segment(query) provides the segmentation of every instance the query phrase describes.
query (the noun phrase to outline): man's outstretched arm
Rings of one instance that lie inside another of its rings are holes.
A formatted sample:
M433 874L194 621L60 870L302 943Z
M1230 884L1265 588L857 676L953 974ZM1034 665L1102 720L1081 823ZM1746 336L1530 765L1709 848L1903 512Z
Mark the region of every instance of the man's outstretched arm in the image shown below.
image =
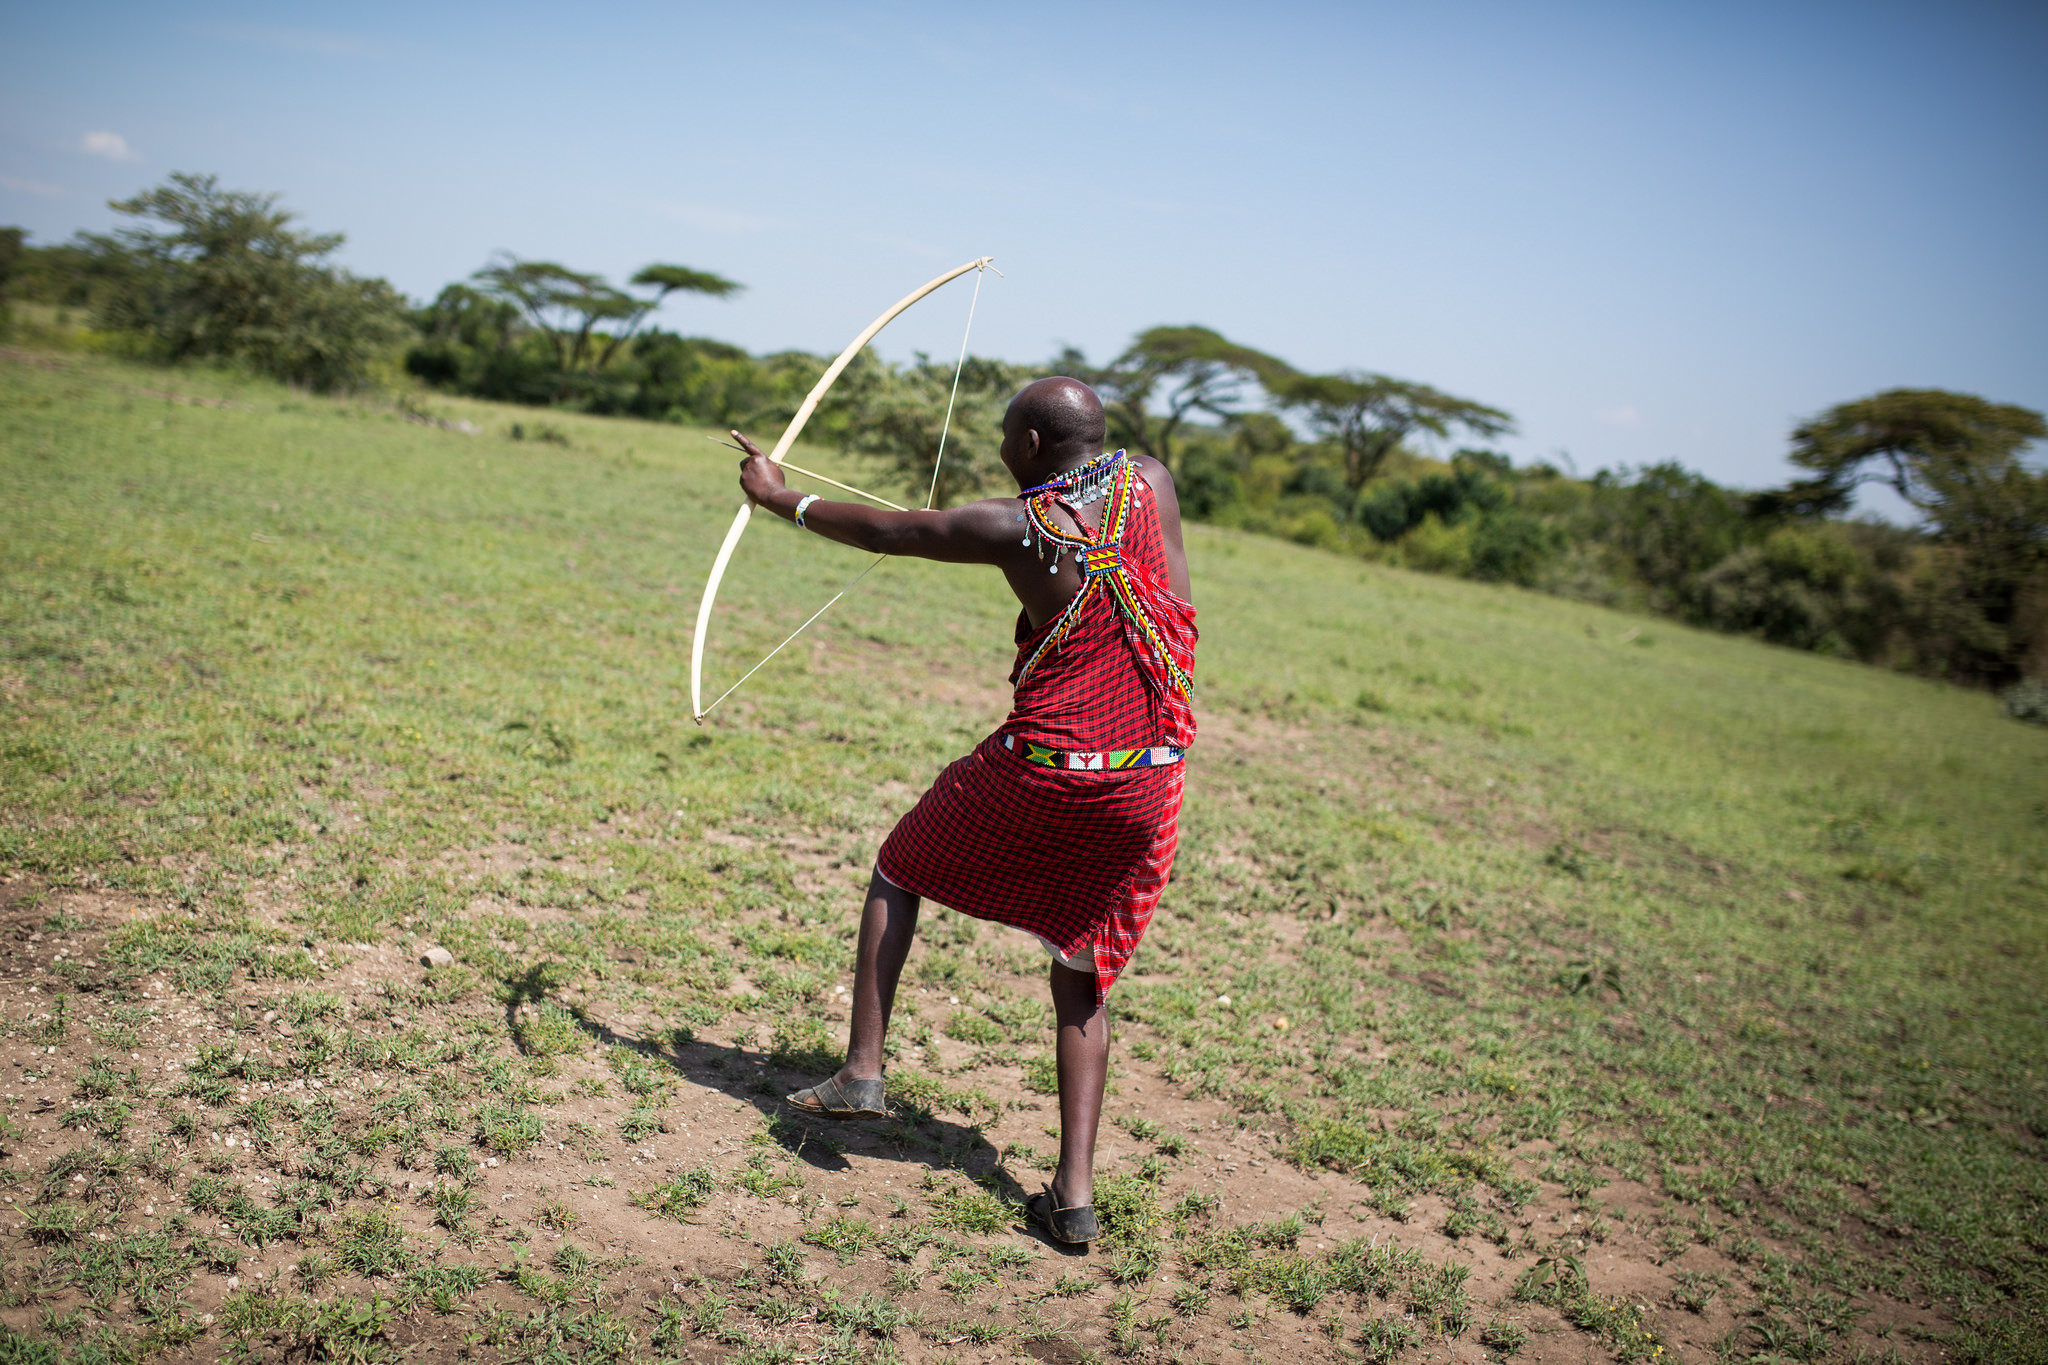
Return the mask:
M1005 545L1022 543L1013 499L984 501L952 509L897 511L818 498L805 509L805 528L837 542L872 553L912 556L953 563L999 563ZM782 468L768 459L752 442L736 431L732 433L749 455L741 464L741 485L750 501L792 522L805 494L785 486Z

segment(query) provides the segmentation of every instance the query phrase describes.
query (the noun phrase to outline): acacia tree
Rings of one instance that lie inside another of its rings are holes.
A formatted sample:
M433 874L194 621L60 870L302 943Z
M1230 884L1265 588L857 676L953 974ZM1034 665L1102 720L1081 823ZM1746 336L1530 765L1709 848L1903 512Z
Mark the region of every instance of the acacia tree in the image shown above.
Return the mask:
M715 298L726 298L744 290L743 285L715 274L678 265L656 263L644 267L628 280L632 286L654 289L654 293L639 300L639 310L625 319L625 325L612 334L597 361L597 369L608 364L616 352L638 329L643 321L672 294L679 292L693 293Z
M403 299L383 280L361 278L324 262L345 241L341 233L309 234L291 227L295 215L277 208L277 196L222 190L214 177L175 172L166 183L129 199L109 203L116 212L163 227L127 226L109 235L82 236L79 243L92 255L101 324L148 337L167 358L210 357L242 360L275 377L323 390L352 386L363 381L370 358L403 333Z
M1081 352L1070 347L1053 363L1052 372L1079 378L1093 386L1103 401L1112 440L1153 457L1173 472L1177 457L1176 438L1184 424L1199 412L1221 420L1238 413L1250 387L1258 383L1270 389L1295 374L1284 362L1198 325L1158 326L1139 334L1125 351L1106 367L1091 367Z
M1814 516L1843 511L1851 504L1856 487L1876 481L1890 487L1951 539L1966 532L1966 522L1983 511L1984 493L2024 470L2018 459L2027 446L2045 435L2043 414L2015 405L1995 404L1976 396L1941 390L1894 389L1835 407L1794 429L1791 462L1815 475L1757 498L1759 512Z
M638 296L611 285L599 274L575 271L556 262L523 260L508 254L472 275L486 295L514 305L547 340L559 372L601 371L668 295L681 291L723 298L739 292L744 286L714 274L676 265L652 264L637 272L628 283L654 292Z
M1406 440L1420 432L1443 439L1456 427L1488 439L1513 430L1512 418L1503 411L1474 401L1449 395L1426 385L1365 372L1348 371L1329 375L1291 375L1268 386L1283 407L1301 414L1316 433L1334 444L1342 455L1345 483L1354 495L1379 472L1388 456Z
M2008 681L2031 643L2021 607L2029 593L2048 595L2048 474L2028 468L2021 456L2048 432L2040 412L1944 390L1894 389L1835 407L1794 429L1791 462L1813 476L1757 496L1751 505L1759 515L1814 518L1845 511L1863 483L1882 483L1922 514L1929 536L1948 552L1936 569L1953 601L1939 633L1953 637L1950 671L1991 681Z

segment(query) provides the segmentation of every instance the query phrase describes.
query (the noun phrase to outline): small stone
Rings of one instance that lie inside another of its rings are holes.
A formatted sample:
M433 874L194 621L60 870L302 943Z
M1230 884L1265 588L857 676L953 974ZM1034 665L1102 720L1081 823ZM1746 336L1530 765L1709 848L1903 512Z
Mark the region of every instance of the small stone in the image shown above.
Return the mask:
M432 969L447 967L453 964L454 960L452 953L440 946L431 946L422 953L419 960L422 966Z

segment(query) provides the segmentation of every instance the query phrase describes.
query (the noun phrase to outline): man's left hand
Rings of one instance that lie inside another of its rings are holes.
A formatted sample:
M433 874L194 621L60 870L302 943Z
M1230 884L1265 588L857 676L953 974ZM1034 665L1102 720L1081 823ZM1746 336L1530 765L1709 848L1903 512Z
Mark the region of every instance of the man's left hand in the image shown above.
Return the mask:
M743 491L750 501L757 504L763 503L775 492L785 488L784 472L752 442L736 430L731 433L746 454L740 465L740 479Z

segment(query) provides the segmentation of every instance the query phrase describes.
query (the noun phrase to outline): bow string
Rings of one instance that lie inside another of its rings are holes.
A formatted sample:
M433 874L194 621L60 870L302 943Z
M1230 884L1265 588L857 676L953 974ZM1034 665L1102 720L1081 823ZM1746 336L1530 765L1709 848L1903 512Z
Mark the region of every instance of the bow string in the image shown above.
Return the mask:
M941 275L905 296L864 329L828 367L789 422L767 458L788 470L900 511L899 504L788 463L786 456L828 390L854 358L898 315L955 279L973 270L976 277L924 510L930 510L934 504L983 273L992 267L993 257L980 257ZM716 594L730 560L750 520L754 505L749 500L738 509L715 558L699 605L692 639L690 677L693 719L701 727L705 717L850 592L887 556L877 556L805 621L707 705L702 702L703 663Z

